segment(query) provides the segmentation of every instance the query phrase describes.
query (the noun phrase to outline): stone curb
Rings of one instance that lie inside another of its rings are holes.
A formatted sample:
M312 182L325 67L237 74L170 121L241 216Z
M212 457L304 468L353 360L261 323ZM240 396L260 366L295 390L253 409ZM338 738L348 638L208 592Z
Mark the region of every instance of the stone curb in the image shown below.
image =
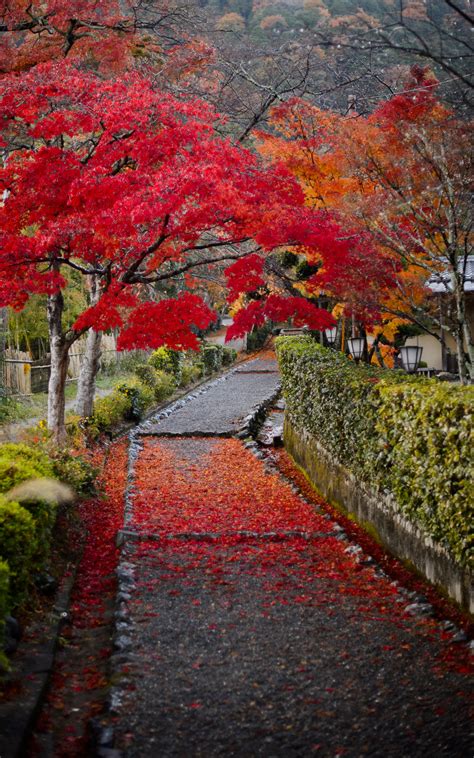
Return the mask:
M59 637L63 625L67 621L71 595L80 560L78 560L58 591L55 602L49 617L49 626L44 619L29 627L29 631L36 632L41 636L41 641L37 643L33 641L21 644L21 658L19 668L5 679L7 684L10 676L13 681L21 679L22 695L0 705L0 758L16 758L25 754L26 745L47 691L52 670Z
M117 539L117 546L121 547L128 539L135 542L145 541L165 543L175 541L196 541L217 542L223 539L232 538L241 538L242 540L273 541L277 542L301 539L308 541L340 536L338 531L324 532L308 532L300 530L294 530L275 532L261 532L239 530L224 532L184 532L160 534L149 532L140 532L124 529L118 532Z

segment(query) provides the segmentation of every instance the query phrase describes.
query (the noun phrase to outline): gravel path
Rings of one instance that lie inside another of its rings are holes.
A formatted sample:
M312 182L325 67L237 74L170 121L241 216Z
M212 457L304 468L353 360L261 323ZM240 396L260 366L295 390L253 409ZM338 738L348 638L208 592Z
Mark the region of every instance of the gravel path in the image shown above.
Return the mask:
M253 374L249 362L154 426L157 436L143 439L136 466L129 528L134 535L123 546L115 663L116 685L111 696L116 748L130 758L147 757L298 756L468 756L473 749L468 702L469 686L464 663L465 645L455 645L434 619L409 615L407 594L366 560L356 545L349 545L338 526L291 488L288 482L236 439L202 439L167 435L232 432L260 398L275 388L274 363L255 362Z
M128 559L137 565L137 589L130 609L135 625L132 640L134 654L127 677L133 690L125 697L120 728L121 745L129 756L303 756L315 754L329 756L470 756L469 715L463 692L467 686L462 675L436 669L439 646L409 619L403 620L390 595L374 598L359 576L355 586L346 575L330 576L326 566L327 550L293 540L291 544L271 544L247 541L244 545L171 544L164 549L146 542L129 550ZM300 577L305 567L310 580ZM297 552L292 566L287 558ZM342 592L338 582L346 581Z
M238 431L242 425L244 418L275 393L279 386L280 380L275 360L263 359L254 359L243 364L212 384L211 389L197 396L167 417L157 422L147 424L147 433L178 435L231 435Z

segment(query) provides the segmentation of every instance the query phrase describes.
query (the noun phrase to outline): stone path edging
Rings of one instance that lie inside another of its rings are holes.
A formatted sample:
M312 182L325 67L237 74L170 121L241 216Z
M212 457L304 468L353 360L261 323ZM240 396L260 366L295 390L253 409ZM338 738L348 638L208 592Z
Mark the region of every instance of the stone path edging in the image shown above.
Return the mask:
M49 624L43 619L35 625L42 638L42 642L36 644L32 642L21 649L23 659L16 678L21 679L23 695L0 705L0 758L18 758L23 755L30 733L47 692L55 654L61 630L68 616L70 601L79 562L77 562L71 574L66 578L58 592L55 603L50 614ZM35 631L32 626L29 631Z

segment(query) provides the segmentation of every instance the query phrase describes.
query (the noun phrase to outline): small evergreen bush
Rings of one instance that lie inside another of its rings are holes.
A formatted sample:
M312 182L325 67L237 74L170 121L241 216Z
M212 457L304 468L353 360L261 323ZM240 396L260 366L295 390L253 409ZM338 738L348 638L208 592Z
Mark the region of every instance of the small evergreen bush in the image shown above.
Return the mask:
M62 449L52 451L52 461L54 474L57 479L70 486L78 496L92 495L96 493L96 481L98 473L97 469L83 456L75 452L68 449Z
M3 646L5 626L5 622L4 620L9 610L9 585L10 573L8 564L4 561L0 560L0 671L3 670L7 671L9 667L7 658L3 651Z
M223 349L221 345L208 344L204 344L201 350L201 354L204 366L204 370L205 374L211 374L219 370L222 366Z
M172 395L175 389L175 380L172 375L163 371L156 369L155 372L155 378L154 397L157 402L162 402Z
M130 404L129 409L125 416L125 420L137 422L141 420L146 409L152 405L155 397L153 389L143 383L138 379L130 379L124 382L117 384L114 394L116 393L124 395L129 399Z
M236 360L237 356L237 351L231 348L224 346L222 354L222 365L225 366L231 365Z
M187 362L183 364L181 381L180 383L180 387L185 387L197 381L201 378L203 369L202 363L198 362L192 363Z
M102 434L110 431L121 423L131 411L132 402L130 397L124 393L114 391L113 393L97 400L94 406L94 411L92 417L88 420L87 425L88 434L94 439L98 438Z
M46 476L52 476L52 468L48 467L48 471L46 474L45 469L21 458L16 459L9 457L0 455L0 493L6 493L23 482L33 479L37 479Z
M34 519L28 511L17 503L0 498L0 560L7 562L10 570L10 598L12 606L18 605L25 596L31 575L35 567L34 557L37 552L37 534Z
M42 449L22 443L5 443L0 446L0 457L13 459L14 461L21 460L34 466L36 470L41 471L41 475L47 477L53 475L52 465L48 455Z
M164 347L160 347L152 353L148 361L150 365L159 370L170 374L174 377L176 385L180 384L182 367L184 357L182 352Z
M156 386L157 381L157 377L156 370L151 364L145 363L137 365L134 372L143 384L144 384L150 388L154 391Z

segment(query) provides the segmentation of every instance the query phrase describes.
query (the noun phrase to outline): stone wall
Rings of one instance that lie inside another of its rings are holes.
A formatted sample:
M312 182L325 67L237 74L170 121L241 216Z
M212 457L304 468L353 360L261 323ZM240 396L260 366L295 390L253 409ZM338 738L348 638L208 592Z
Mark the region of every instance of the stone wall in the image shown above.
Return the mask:
M285 447L297 463L304 469L319 492L331 503L352 517L392 553L404 561L408 561L418 571L458 603L465 610L474 613L474 585L472 573L456 564L445 549L436 544L400 514L392 497L369 490L350 472L333 458L317 440L304 429L297 429L286 416L284 431Z

